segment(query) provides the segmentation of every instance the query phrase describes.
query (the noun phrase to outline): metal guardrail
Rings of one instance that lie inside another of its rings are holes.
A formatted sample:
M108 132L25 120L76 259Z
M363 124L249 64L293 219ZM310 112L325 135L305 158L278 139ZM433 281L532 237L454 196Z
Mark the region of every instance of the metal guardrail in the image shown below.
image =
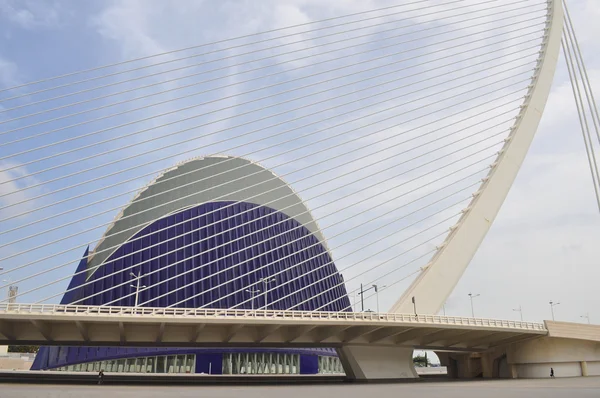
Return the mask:
M544 324L527 322L479 318L458 317L434 315L422 315L390 313L358 312L293 311L287 310L250 310L228 309L180 308L130 307L104 306L86 306L76 305L4 303L0 305L0 317L4 314L35 314L62 315L66 314L80 316L93 315L162 316L180 317L233 318L291 319L296 320L313 320L317 319L364 322L398 322L449 325L472 326L502 328L536 331L547 331Z
M29 360L31 361L35 359L36 353L16 353L11 352L4 354L0 354L0 358L7 358L16 359Z

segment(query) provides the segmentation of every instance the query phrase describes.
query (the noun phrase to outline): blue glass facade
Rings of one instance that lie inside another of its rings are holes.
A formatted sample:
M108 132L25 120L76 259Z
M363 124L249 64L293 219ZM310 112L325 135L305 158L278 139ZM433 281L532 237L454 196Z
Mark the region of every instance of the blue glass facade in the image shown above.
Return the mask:
M74 277L69 286L73 290L64 295L62 302L87 305L135 306L136 294L130 285L137 282L131 274L141 275L140 285L150 287L139 291L138 305L150 307L221 308L260 308L265 306L265 297L262 293L253 298L245 290L249 288L262 290L261 278L276 279L266 297L269 309L282 309L338 311L350 310L350 304L342 279L325 248L308 229L284 214L268 207L248 203L214 202L186 209L158 220L145 227L110 255L103 265L94 271L86 282L84 273ZM173 349L156 348L94 347L42 347L31 369L48 369L87 361L173 352ZM315 373L316 355L335 355L332 350L301 350L302 354L300 360L301 373ZM186 353L195 353L199 362L228 350L182 349ZM84 259L77 269L86 269L87 264ZM203 369L205 364L197 362L196 370Z
M177 348L143 347L139 348L127 347L81 347L65 346L63 347L42 347L36 358L32 370L52 369L89 362L116 360L126 358L138 358L150 356L159 356L182 355L188 354L195 355L195 373L202 373L221 374L223 366L223 356L229 354L242 353L282 353L299 356L300 374L315 374L319 372L318 363L318 357L335 357L336 353L334 349L319 348L303 349L305 348L287 349L263 348L265 349L251 348L242 349L236 348Z

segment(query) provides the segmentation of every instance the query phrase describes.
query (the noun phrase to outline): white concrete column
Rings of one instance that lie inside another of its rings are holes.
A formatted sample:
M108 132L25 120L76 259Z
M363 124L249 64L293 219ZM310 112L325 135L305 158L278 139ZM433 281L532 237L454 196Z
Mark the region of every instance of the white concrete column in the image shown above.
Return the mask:
M413 348L397 347L349 345L338 349L338 355L347 376L352 379L362 380L418 378L413 363Z
M483 376L483 378L493 378L493 373L494 361L491 356L490 354L484 354L486 353L482 354L481 355L481 364Z
M580 362L581 370L581 374L583 377L587 377L589 374L588 372L587 361L582 361Z
M517 366L514 364L509 364L510 368L511 378L513 379L517 379L518 377Z

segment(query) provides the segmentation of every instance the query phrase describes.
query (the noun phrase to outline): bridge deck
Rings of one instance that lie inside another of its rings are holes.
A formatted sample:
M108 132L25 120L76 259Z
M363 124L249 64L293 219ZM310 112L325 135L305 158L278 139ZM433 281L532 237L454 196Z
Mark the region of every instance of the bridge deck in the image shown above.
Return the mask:
M347 344L368 344L477 351L497 345L549 334L544 324L490 319L386 313L318 312L259 310L239 310L90 306L18 304L0 305L0 344L89 345L166 346L320 346L335 347Z

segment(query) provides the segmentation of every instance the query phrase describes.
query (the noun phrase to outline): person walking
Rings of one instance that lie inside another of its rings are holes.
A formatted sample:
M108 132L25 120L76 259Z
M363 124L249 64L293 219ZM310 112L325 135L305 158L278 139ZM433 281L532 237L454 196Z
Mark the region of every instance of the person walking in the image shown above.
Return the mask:
M99 371L98 378L98 385L102 385L104 381L104 373L102 369Z
M550 376L551 378L555 378L554 371L554 370L551 366L550 372Z

